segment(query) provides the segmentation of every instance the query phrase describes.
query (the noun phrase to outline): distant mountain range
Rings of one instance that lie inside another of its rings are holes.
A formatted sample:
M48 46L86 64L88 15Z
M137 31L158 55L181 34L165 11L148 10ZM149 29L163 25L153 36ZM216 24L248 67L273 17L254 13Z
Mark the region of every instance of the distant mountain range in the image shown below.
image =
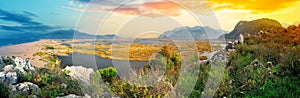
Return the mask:
M102 39L111 39L117 37L115 38L119 38L115 35L94 35L81 32L74 30L70 29L68 30L57 30L52 32L46 33L41 34L40 32L39 34L29 33L13 34L9 36L6 37L8 38L0 38L1 39L91 39L95 38Z
M112 39L118 36L114 35L94 35L85 33L70 29L71 30L59 30L49 33L40 35L40 38L43 39L95 39L93 38L102 39Z
M227 34L225 34L225 38L228 39L234 39L240 35L241 34L245 35L246 34L256 34L260 32L261 31L273 32L269 30L277 30L275 29L271 29L273 28L282 27L282 26L278 21L271 19L265 18L261 18L263 19L259 19L251 21L241 21L235 26L234 30Z
M41 34L27 33L13 34L9 34L5 36L0 36L0 46L12 45L24 43L36 41L42 39L96 39L94 38L101 39L105 39L122 38L115 35L94 35L85 33L70 29L71 30L59 30L48 33Z
M228 33L227 31L221 30L217 30L207 26L204 27L200 26L196 26L194 27L182 27L176 28L173 30L172 30L165 32L158 37L159 38L166 38L174 40L193 40L210 39L216 39L223 34Z

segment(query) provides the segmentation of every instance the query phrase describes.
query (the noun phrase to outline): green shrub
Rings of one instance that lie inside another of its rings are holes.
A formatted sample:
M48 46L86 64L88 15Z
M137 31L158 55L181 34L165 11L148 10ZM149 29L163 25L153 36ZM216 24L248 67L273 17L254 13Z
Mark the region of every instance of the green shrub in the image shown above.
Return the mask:
M117 72L115 68L111 67L109 67L107 68L101 69L96 72L96 73L101 75L101 78L104 80L102 81L107 81L105 82L110 81L117 76Z
M46 46L46 48L44 49L51 50L56 49L54 47L50 46Z
M9 94L9 90L7 86L2 83L0 83L0 98L8 98L10 93Z

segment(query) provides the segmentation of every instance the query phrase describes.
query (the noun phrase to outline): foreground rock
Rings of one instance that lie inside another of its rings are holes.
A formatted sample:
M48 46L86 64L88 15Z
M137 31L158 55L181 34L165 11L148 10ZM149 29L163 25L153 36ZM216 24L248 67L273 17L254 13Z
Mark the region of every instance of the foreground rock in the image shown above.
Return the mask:
M85 94L85 96L79 96L72 94L69 95L61 97L55 97L58 98L91 98L89 95Z
M14 85L10 86L10 88L12 92L13 95L15 95L19 93L20 94L25 95L29 95L34 94L40 92L40 89L37 85L30 82L23 82L25 83L21 83Z
M29 60L27 59L23 60L23 59L18 57L14 57L0 56L0 61L1 67L0 72L1 70L0 75L0 82L8 85L12 85L18 82L17 81L19 75L28 72L26 71L31 71L35 70L33 66L31 65ZM5 64L9 64L10 65L8 65ZM7 65L6 66L5 66L3 65Z
M35 69L31 64L29 60L27 59L23 60L23 59L18 57L14 57L0 56L0 65L5 67L0 67L0 83L7 84L10 89L12 96L16 96L17 94L28 95L32 94L37 93L40 91L40 88L35 84L29 82L19 83L17 84L19 76L22 74L26 73L29 71L34 71Z
M15 69L16 69L23 73L27 71L25 70L35 70L33 66L31 64L29 60L29 59L22 60L24 59L17 57L15 59L14 57L15 66L16 64Z
M82 66L68 66L63 70L68 71L69 71L69 74L68 75L74 79L77 80L82 83L86 84L90 84L90 80L92 76L92 74L93 74L95 73L93 69L91 68L86 68Z
M23 59L19 57L12 57L12 58L5 56L0 56L0 60L1 70L3 69L5 72L18 71L22 73L25 73L27 71L32 70L32 71L36 69L31 65L31 64L29 60L30 59ZM6 66L3 68L1 67Z

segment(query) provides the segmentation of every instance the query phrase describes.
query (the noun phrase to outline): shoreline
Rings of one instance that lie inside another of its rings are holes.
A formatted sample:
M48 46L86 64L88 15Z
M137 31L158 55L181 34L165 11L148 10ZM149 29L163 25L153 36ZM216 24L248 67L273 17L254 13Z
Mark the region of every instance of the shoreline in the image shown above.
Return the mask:
M36 41L24 43L13 45L0 47L0 55L3 56L14 56L24 58L29 58L32 65L40 68L47 64L47 62L42 61L42 58L38 56L33 56L33 54L39 51L44 51L41 49L45 47L44 46L49 44L53 44L56 42L49 40L40 40Z

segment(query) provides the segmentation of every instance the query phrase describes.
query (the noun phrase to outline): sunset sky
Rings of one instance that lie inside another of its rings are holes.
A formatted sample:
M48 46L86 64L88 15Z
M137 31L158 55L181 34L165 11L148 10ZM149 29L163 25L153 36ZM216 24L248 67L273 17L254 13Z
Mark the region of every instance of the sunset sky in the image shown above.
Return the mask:
M75 29L83 32L102 35L107 34L117 34L123 36L132 37L151 36L156 36L155 31L157 34L182 26L194 26L199 25L212 27L216 29L221 29L231 31L240 20L252 20L262 18L270 18L275 19L282 23L284 26L299 23L300 18L297 13L300 13L300 2L296 0L210 0L206 1L188 0L175 0L171 1L159 0L130 0L126 2L123 0L25 0L2 0L0 3L0 35L5 35L21 33L45 33L62 29Z

